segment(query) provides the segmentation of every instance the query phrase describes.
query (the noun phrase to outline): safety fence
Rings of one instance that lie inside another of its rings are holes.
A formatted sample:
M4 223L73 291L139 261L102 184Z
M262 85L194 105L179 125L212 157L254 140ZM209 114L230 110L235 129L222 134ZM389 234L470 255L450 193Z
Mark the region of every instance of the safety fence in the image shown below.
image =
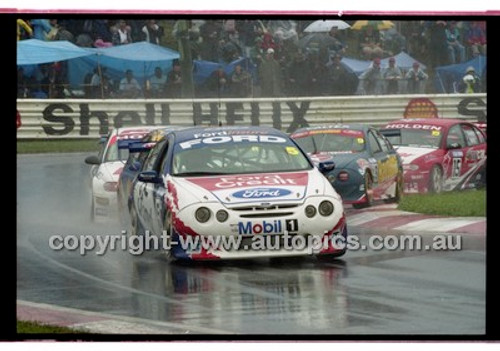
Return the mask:
M18 139L45 138L94 138L107 133L111 128L132 125L177 125L182 126L205 125L255 125L270 126L290 132L302 126L311 125L362 123L379 126L389 121L405 117L411 118L416 117L460 118L465 120L486 122L486 94L440 94L436 95L398 95L275 98L229 99L103 99L17 99L17 108L21 115L22 127L17 130Z

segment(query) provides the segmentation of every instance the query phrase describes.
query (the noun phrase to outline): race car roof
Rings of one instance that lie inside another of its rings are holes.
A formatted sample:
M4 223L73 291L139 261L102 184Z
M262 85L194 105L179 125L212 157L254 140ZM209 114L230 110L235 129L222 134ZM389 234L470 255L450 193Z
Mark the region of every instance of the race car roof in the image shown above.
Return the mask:
M460 123L470 123L467 121L459 119L445 118L420 118L418 119L401 119L388 122L386 126L397 124L416 125L414 124L429 125L445 127L449 127L455 124Z
M175 136L175 142L178 143L194 139L205 137L213 137L223 135L266 135L279 136L289 138L287 134L271 127L250 127L240 126L236 127L232 126L231 127L225 126L227 127L194 127L171 131Z
M308 127L303 128L299 129L292 133L292 135L301 133L305 132L314 131L328 130L337 129L342 129L360 131L366 132L368 130L369 126L364 124L357 123L354 123L350 124L336 124L320 126Z

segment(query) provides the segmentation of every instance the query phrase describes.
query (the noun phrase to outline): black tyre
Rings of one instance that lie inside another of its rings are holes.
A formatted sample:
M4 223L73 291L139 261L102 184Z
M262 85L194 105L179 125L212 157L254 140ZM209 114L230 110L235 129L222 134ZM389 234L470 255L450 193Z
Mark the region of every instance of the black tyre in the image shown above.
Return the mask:
M431 170L430 174L429 175L429 187L428 185L429 192L434 193L441 193L443 190L443 172L440 166L436 165L434 165Z
M373 202L373 179L370 173L369 172L365 172L364 180L365 184L365 196L367 200L365 203L357 204L352 204L353 208L358 209L365 208L371 206Z

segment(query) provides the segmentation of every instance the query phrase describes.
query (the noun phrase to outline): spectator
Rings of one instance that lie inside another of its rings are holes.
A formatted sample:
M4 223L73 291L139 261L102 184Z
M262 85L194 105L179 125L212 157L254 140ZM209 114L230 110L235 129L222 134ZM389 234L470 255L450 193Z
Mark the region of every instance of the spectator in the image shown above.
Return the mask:
M338 28L336 27L332 27L328 33L329 37L328 44L327 48L330 54L337 54L342 55L344 54L346 49L346 45L338 38Z
M383 51L379 31L368 25L361 33L362 37L361 38L361 45L360 43L362 53L365 58L370 60L376 57L383 57Z
M124 98L138 98L141 93L141 87L136 79L134 78L133 71L129 69L129 70L126 71L125 76L120 82L119 87L119 92L121 97Z
M234 72L230 75L230 82L229 89L231 97L241 97L243 98L251 96L252 78L251 74L248 71L244 70L240 64L235 66Z
M464 62L465 58L465 47L461 44L460 39L460 33L456 25L456 21L450 21L445 31L446 35L446 39L448 51L449 64L454 64Z
M93 74L90 80L89 87L90 98L106 98L110 96L112 92L111 85L112 85L110 80L106 73L107 70L106 67L95 67L93 73Z
M275 59L274 56L275 52L273 48L267 48L265 57L258 67L258 73L261 90L261 97L279 97L282 93L282 73L280 65ZM277 101L272 103L273 109L272 119L273 121L273 127L280 130L282 125L281 120L281 114L280 105Z
M258 69L259 75L259 80L261 89L261 93L262 97L277 97L281 95L282 87L282 79L281 68L278 62L274 58L275 52L273 48L268 48L266 52L266 56L260 64Z
M377 95L382 93L382 74L380 64L381 61L380 58L374 58L371 66L361 74L360 79L361 83L360 83L365 95Z
M480 78L475 71L474 67L470 66L469 66L466 71L465 75L462 79L462 87L460 90L460 92L468 94L477 93L481 92L481 80Z
M227 77L221 65L216 70L212 72L210 76L207 79L204 84L205 91L204 92L204 97L211 97L213 98L218 97L218 98L228 96L228 90L229 82Z
M426 24L429 26L427 33L429 38L429 53L431 64L435 67L447 64L448 60L448 53L446 33L446 21L432 21Z
M167 80L167 76L163 74L163 70L159 67L155 67L154 74L149 80L149 87L148 94L153 98L160 98L164 97L165 93L166 86Z
M154 19L149 19L151 20L147 20L145 25L143 26L141 30L144 36L144 40L148 42L153 44L160 45L160 38L163 34L163 28L158 25Z
M202 38L201 49L201 59L216 62L219 60L217 49L220 35L222 28L219 24L218 26L216 21L209 20L204 23L200 28L200 34Z
M407 89L409 94L417 94L422 92L423 88L422 83L428 79L428 75L420 68L420 64L417 62L413 62L412 69L407 72L405 77L407 81Z
M43 41L47 40L47 35L51 32L53 28L48 19L35 19L31 20L31 24L33 31L33 37L34 39L43 40Z
M180 64L178 60L174 60L172 70L168 73L167 78L167 84L166 89L167 97L172 98L182 98L182 79L181 68Z
M389 59L389 67L384 71L383 77L386 82L386 94L399 94L399 81L402 77L402 73L400 69L396 65L394 56Z
M29 82L25 75L24 76L24 71L23 67L18 67L17 72L17 98L25 98L29 97Z
M102 83L101 76L99 72L99 68L97 67L93 69L93 74L90 80L89 85L89 89L90 97L93 98L101 98L103 94L102 92L101 83Z
M354 73L348 71L341 63L342 56L338 54L332 55L332 60L326 65L328 72L328 93L332 95L354 95L356 90L357 84L358 79Z
M294 58L288 68L287 81L288 84L286 84L287 92L289 96L304 96L311 95L312 73L311 66L304 53L300 49L296 54Z
M21 19L17 19L17 41L22 40L30 38L33 34L33 31L29 24L29 21L25 21Z
M325 63L322 61L319 53L310 53L308 62L309 61L311 65L311 74L312 78L311 85L309 89L309 95L316 96L327 95L328 87L328 71Z
M117 25L114 29L112 36L112 41L113 45L122 45L132 43L131 32L131 27L126 24L128 23L124 20L119 20Z
M63 40L75 43L75 38L73 34L63 25L59 25L57 29L58 29L56 34L55 35L53 40Z
M471 56L475 57L479 55L486 55L486 36L485 31L483 27L485 22L478 21L474 21L470 23L465 35L465 42L470 49Z

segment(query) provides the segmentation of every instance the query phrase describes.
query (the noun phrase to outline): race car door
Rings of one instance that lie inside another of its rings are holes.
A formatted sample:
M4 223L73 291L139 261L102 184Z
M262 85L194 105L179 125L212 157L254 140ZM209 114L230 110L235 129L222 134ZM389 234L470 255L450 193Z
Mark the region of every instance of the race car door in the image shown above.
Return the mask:
M465 154L468 148L463 131L460 124L455 124L449 128L446 140L446 145L445 145L447 152L443 159L443 170L444 186L445 190L450 190L458 183L463 172L463 166L465 159Z
M398 162L396 153L383 136L379 134L379 132L371 128L368 132L368 141L374 159L376 163L376 177L374 173L374 184L376 184L373 195L375 199L384 197L383 195L388 193L389 188L396 183L398 171Z
M150 181L142 181L138 179L134 187L134 203L137 214L145 230L150 230L152 235L162 235L162 218L164 218L165 207L163 202L165 191L165 186L163 182L161 172L163 163L166 158L168 148L168 144L166 138L156 144L150 151L143 168L140 174L151 174L152 171L156 172L156 177Z
M461 126L465 136L467 147L464 151L464 158L461 176L472 171L476 168L482 164L486 156L486 143L483 135L476 127L466 124L462 124Z

